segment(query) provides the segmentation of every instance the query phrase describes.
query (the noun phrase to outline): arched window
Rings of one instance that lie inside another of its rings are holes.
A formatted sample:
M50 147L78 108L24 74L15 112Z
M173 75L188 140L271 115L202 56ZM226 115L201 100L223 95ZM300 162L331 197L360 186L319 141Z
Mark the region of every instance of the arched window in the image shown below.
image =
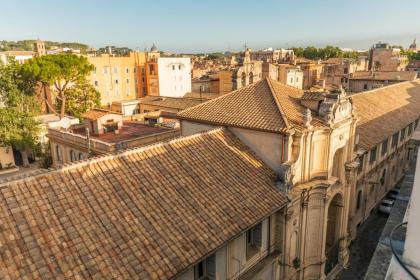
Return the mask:
M249 75L249 84L252 84L254 81L254 77L253 72L250 72Z
M243 72L241 76L241 86L244 87L246 86L246 74Z
M362 193L361 189L358 193L357 197L357 201L356 210L359 210L361 206Z
M71 162L73 162L77 160L75 152L72 150L70 150L70 158Z
M64 161L63 160L61 147L58 145L56 145L56 152L57 160L60 162Z

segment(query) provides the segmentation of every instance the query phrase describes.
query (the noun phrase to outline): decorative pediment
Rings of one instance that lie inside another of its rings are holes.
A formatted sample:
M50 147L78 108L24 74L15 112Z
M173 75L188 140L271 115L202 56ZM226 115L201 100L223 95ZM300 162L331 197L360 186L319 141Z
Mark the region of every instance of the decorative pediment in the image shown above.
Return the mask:
M353 117L353 106L352 102L351 97L347 97L345 92L341 87L340 89L327 94L326 95L324 100L320 104L319 108L318 113L325 123L329 125L337 123L341 121Z

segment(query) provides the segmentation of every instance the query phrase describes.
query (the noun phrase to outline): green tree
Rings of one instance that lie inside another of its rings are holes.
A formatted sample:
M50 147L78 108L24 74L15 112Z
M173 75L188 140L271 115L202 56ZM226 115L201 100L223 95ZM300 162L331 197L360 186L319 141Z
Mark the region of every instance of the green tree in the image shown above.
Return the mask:
M321 57L319 52L318 48L311 46L307 47L303 50L303 57L307 58L308 59L319 59Z
M320 56L319 58L325 59L342 57L343 53L341 49L340 48L328 45L326 47L318 50L319 56Z
M87 83L86 76L95 68L88 61L86 57L78 56L73 54L61 53L62 54L50 55L46 55L29 60L23 66L23 70L25 77L29 80L36 81L42 84L42 86L53 87L56 92L56 111L59 111L60 118L65 117L67 102L67 96L74 90L71 88L78 88Z
M24 167L29 164L27 153L28 149L34 149L37 145L37 137L39 130L39 124L34 117L38 110L38 104L33 92L34 84L24 78L21 71L22 67L12 60L6 65L0 65L0 145L5 146L12 146L21 152Z
M90 84L86 81L78 84L74 86L69 88L66 95L66 103L67 101L66 109L66 113L74 116L82 120L82 115L89 110L93 108L96 108L100 106L100 93ZM58 99L59 106L61 105Z
M301 47L293 47L292 49L294 53L295 56L298 57L303 57L304 49Z

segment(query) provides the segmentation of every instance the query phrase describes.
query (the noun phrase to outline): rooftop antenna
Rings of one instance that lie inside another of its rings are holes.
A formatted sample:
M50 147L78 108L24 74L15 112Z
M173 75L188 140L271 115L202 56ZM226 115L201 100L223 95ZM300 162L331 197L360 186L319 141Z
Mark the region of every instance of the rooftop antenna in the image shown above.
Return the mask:
M247 50L248 46L246 42L245 42L243 47L244 47L245 50Z

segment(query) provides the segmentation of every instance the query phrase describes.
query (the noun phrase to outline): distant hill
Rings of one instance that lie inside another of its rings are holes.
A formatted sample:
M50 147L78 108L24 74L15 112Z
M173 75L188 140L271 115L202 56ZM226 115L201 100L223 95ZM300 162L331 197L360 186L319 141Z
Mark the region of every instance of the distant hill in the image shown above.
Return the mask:
M32 51L33 49L33 43L37 40L29 40L13 41L9 41L3 40L1 41L0 42L0 51L8 51L12 50L17 51ZM55 47L59 47L63 48L64 47L75 49L80 49L81 53L86 53L86 52L89 48L89 46L85 44L74 42L62 42L44 41L46 49L48 50L55 46Z

